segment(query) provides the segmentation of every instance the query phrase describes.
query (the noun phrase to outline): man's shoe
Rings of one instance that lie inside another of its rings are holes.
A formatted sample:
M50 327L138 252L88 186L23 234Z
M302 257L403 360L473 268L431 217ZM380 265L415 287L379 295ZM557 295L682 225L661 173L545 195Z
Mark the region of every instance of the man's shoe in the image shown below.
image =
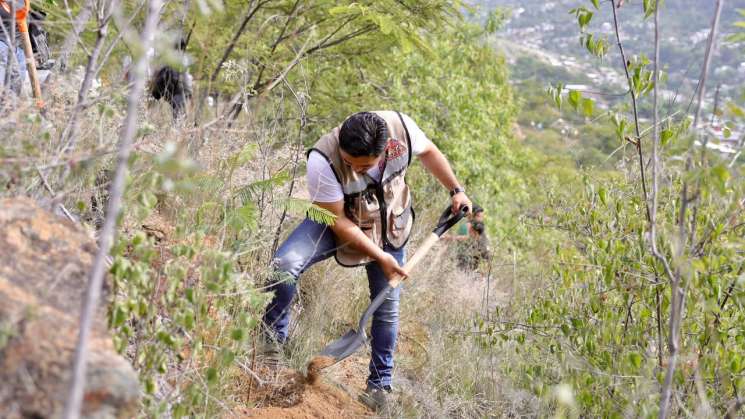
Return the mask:
M377 412L384 412L388 410L389 404L391 401L391 397L392 389L390 385L386 385L382 387L379 387L368 384L366 389L359 397L359 401L371 409Z
M283 361L283 349L280 343L273 339L265 339L262 343L260 350L261 357L267 365L271 366L275 366L279 364Z

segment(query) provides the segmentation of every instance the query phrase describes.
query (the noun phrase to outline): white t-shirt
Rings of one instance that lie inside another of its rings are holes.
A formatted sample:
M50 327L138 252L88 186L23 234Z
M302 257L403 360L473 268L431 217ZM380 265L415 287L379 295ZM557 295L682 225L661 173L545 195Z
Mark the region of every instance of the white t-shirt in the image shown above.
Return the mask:
M336 178L329 162L319 152L311 151L308 155L306 180L311 201L325 203L335 202L343 200L343 190L341 185ZM424 133L410 117L402 113L402 116L410 137L412 153L414 155L418 155L425 151L431 142ZM382 174L378 166L376 165L366 173L373 179L380 181Z

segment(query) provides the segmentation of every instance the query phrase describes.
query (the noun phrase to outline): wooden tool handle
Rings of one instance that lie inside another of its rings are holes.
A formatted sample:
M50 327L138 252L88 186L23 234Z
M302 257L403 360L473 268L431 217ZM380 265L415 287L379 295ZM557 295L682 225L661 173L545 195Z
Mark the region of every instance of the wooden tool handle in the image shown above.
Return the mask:
M44 104L42 99L40 83L38 77L37 70L30 38L28 31L28 26L27 17L18 22L22 40L27 67L33 91L33 95L37 102L37 106L41 108ZM26 0L26 4L27 12L30 11L30 1Z
M414 254L406 263L402 268L409 274L413 269L424 257L435 243L439 240L439 236L435 233L431 233L419 246ZM401 276L397 275L389 281L389 285L393 288L395 288L405 279Z

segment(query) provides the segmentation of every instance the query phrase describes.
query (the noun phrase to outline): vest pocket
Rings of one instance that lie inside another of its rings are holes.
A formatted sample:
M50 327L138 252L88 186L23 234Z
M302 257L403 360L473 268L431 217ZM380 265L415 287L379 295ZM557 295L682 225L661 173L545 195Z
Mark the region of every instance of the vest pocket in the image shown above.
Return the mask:
M388 228L387 230L388 240L393 246L400 247L405 243L409 236L413 223L413 209L412 209L410 192L407 185L404 184L397 194L400 198L391 203L388 214Z
M346 212L347 217L353 222L371 239L377 244L381 243L380 220L380 207L377 199L374 195L373 191L366 191L350 199L347 205Z
M411 206L408 206L399 213L398 214L392 211L391 214L392 232L394 235L402 232L406 230L408 224L411 217L412 211Z

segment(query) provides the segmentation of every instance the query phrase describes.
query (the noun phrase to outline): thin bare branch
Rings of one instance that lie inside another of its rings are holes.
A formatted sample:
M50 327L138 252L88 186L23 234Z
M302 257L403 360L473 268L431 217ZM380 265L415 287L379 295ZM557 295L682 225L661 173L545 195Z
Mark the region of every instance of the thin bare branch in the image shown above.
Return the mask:
M55 191L51 187L42 171L37 167L36 169L37 173L42 181L43 185L48 192L54 197ZM62 211L66 218L72 222L77 224L77 221L62 203L57 203L58 208Z
M66 126L61 135L60 142L62 145L59 154L65 153L69 148L74 146L77 134L79 117L85 108L86 100L99 65L99 57L105 41L108 35L108 31L109 23L111 19L116 0L109 0L103 6L102 10L98 11L99 20L96 41L93 49L86 65L84 76L81 86L78 93L77 103L70 116Z
M72 27L71 31L65 39L60 50L60 53L55 64L57 70L65 70L70 56L73 50L80 40L80 34L84 29L92 14L94 7L95 0L87 0L73 21L71 21ZM67 8L68 13L69 15L69 6Z
M307 47L308 41L302 46L300 50L296 55L292 62L288 64L284 70L271 81L267 86L262 88L258 95L265 95L270 91L285 78L290 71L299 63L301 58L306 55L305 52Z
M636 93L634 89L634 85L629 72L629 66L620 36L620 32L617 9L623 3L616 0L610 0L613 16L614 31L616 36L617 43L622 60L625 74L629 90L631 96L635 130L636 140L635 145L637 152L639 161L643 198L645 203L646 217L648 221L652 219L648 197L643 155L642 151L641 136Z
M737 413L742 407L745 403L745 398L739 397L731 403L725 415L725 419L734 419L738 417Z
M256 86L260 84L263 74L266 68L266 63L273 55L279 45L283 40L283 36L284 36L290 24L297 15L298 7L301 0L296 0L287 16L285 23L283 27L273 43L270 49L267 59L260 66L254 87L256 90Z
M659 184L660 164L659 150L660 138L659 107L659 93L660 53L660 30L659 7L659 0L655 0L654 21L654 28L655 38L654 42L653 93L653 137L652 160L652 193L649 226L650 224L650 238L652 253L663 265L666 273L671 282L675 281L674 275L666 256L657 248L657 232L656 228L657 218ZM663 342L662 331L662 313L660 294L659 288L655 290L655 300L657 329L658 363L661 368L662 365Z
M717 0L715 12L707 44L704 61L700 78L697 101L697 105L694 117L693 127L694 129L698 128L705 91L706 83L711 62L713 49L716 44L716 40L718 33L718 29L722 7L724 0Z
M244 32L248 24L258 11L271 0L265 0L257 3L253 8L249 7L246 15L241 22L241 24L226 48L221 58L211 76L209 80L210 85L216 81L225 63L234 49L238 41ZM210 93L208 87L208 94Z
M65 408L64 419L77 419L80 415L84 391L88 352L87 345L105 274L106 262L116 231L116 224L121 207L128 162L137 125L137 111L145 86L145 71L150 58L148 54L142 53L138 59L134 71L134 82L129 94L127 115L124 122L119 149L116 169L110 189L105 221L99 237L99 249L93 264L81 312L80 327L73 366L72 382L68 399ZM148 51L153 45L152 39L157 27L162 3L161 0L149 0L149 8L141 38L143 52Z
M297 172L300 165L299 162L300 158L303 154L304 147L303 140L303 134L307 124L307 100L303 97L298 96L298 95L285 79L285 83L294 96L297 102L300 114L300 122L298 130L298 139L296 145L297 149L295 155L291 177L291 181L287 195L288 199L292 197L296 182ZM275 254L278 247L283 225L287 215L287 206L284 206L275 232L273 242L271 248L271 255Z
M343 27L343 25L338 28L335 32L331 34L325 39L315 46L310 48L306 51L305 55L309 55L314 53L317 51L335 46L367 33L368 33L378 27L373 24L369 24L355 31L351 32L332 41L330 40L335 34L338 31Z
M670 355L665 379L661 391L660 408L658 418L665 419L669 413L673 381L679 350L679 335L684 309L687 286L681 287L680 271L677 276L673 278L672 282L669 327L669 347ZM717 0L716 7L705 55L705 60L699 83L699 91L698 102L694 120L693 129L697 130L708 71L711 58L711 52L714 47L722 8L724 0ZM687 245L693 245L693 231L689 239L686 229L687 221L686 217L688 204L694 200L688 196L688 181L684 180L681 191L680 200L680 207L677 220L679 228L676 259L680 259L683 255ZM693 160L690 150L686 162L686 172L691 171L693 164ZM691 230L695 230L695 225L691 225ZM694 197L699 193L693 193Z

